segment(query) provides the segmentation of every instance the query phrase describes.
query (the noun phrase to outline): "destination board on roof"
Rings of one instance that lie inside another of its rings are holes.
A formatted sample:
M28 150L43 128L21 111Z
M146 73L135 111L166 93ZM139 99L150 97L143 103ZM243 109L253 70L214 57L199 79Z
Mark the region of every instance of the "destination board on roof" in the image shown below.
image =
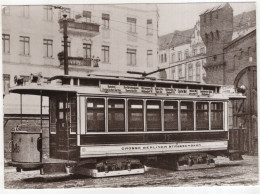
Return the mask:
M100 91L106 93L123 93L142 94L147 94L166 95L179 95L198 96L206 96L213 95L213 91L211 90L188 89L176 88L168 88L156 87L136 86L117 85L113 85L101 84L100 87Z

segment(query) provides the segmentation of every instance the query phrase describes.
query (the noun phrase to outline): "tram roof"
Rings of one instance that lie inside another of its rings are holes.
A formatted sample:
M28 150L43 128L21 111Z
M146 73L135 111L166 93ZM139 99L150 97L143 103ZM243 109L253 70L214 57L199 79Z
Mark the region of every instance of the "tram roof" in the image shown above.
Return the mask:
M173 84L176 85L192 85L207 86L216 87L220 87L223 85L213 84L207 84L194 81L175 80L169 79L157 79L154 77L140 77L116 76L104 75L100 75L88 74L87 76L83 76L65 75L59 75L52 77L48 79L50 81L60 79L62 80L74 78L79 79L85 80L84 79L103 80L124 81L140 82L153 83Z
M24 84L23 86L16 86L9 89L11 93L48 96L59 93L76 93L80 95L85 94L107 95L104 87L109 84L114 85L116 80L117 82L124 81L125 83L121 85L127 84L126 82L131 82L140 83L136 85L138 85L141 83L156 84L151 87L159 87L174 88L180 88L180 91L182 88L191 89L201 89L205 91L215 91L213 96L209 98L227 99L227 97L220 94L221 85L211 84L203 84L196 82L192 82L171 80L161 79L157 79L150 77L132 77L110 76L95 75L89 74L91 75L83 76L59 75L49 78L49 82L41 84L33 83ZM81 85L81 80L95 80L99 82L97 87ZM142 92L137 93L121 94L121 92L118 94L113 94L113 92L109 94L109 95L144 96L151 96L155 93L146 94ZM80 84L74 85L74 80L71 83L71 79L75 79L80 79ZM241 96L233 95L229 96L229 98L241 98ZM208 97L204 95L200 97L204 99ZM187 98L194 98L194 96L189 96L189 94ZM60 80L55 83L50 81ZM105 83L101 82L105 79ZM175 93L171 95L174 97ZM218 90L214 89L218 88Z

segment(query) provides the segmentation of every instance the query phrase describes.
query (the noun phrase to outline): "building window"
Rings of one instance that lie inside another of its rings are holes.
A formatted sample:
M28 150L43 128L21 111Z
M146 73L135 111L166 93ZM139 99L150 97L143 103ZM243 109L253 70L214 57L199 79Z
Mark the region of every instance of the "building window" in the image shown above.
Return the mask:
M136 32L136 19L135 18L131 18L127 17L128 31L129 32L137 33Z
M201 54L205 54L205 47L201 47L203 48L200 48L200 52Z
M216 32L216 39L219 40L220 36L218 29Z
M44 19L48 21L52 21L53 19L53 10L51 6L44 6Z
M10 35L8 34L2 34L2 49L3 53L10 53Z
M185 50L185 54L184 55L186 56L184 56L186 60L189 56L189 51L187 50L189 49Z
M136 49L127 49L127 65L136 65Z
M179 79L182 79L183 75L182 74L182 65L178 66L178 75Z
M29 55L30 53L30 38L28 37L20 36L20 54L23 55Z
M197 54L197 49L193 49L193 55L196 56Z
M201 77L200 73L201 75L201 66L199 62L197 62L196 65L196 81L199 81L200 83L201 79L199 78Z
M108 14L102 14L102 22L103 28L109 29L109 26L110 22L109 24L110 19L110 15Z
M193 80L193 64L191 63L189 63L188 68L188 80L191 81Z
M212 43L214 39L214 35L213 32L210 32L210 36Z
M102 62L107 63L109 62L109 46L104 46L103 44L102 49L102 59L101 57Z
M84 53L84 57L87 58L91 58L91 44L88 44L84 43L83 45Z
M206 45L207 45L209 41L209 37L207 33L205 33L205 41Z
M182 59L182 52L180 52L182 51L178 52L178 61L181 61Z
M175 53L172 53L171 58L171 59L172 64L175 60Z
M89 11L83 11L83 17L87 18L86 19L86 22L89 23L91 23L91 12Z
M147 35L152 35L153 33L152 19L148 19L147 22Z
M172 70L172 79L176 79L175 74L175 67L173 67Z
M167 56L165 52L164 57L164 62L167 62Z
M23 5L22 15L23 17L27 17L28 19L29 15L29 7L30 6L26 5L24 7Z
M153 65L153 55L152 50L147 50L147 65L148 67L152 67Z
M53 57L53 40L48 39L44 39L43 41L44 49L44 57Z
M161 54L161 63L163 63L163 54Z
M67 44L68 56L71 56L71 42L69 41L67 41ZM64 41L62 41L62 46L64 49Z
M5 6L3 9L3 14L6 15L10 15L10 7L9 6Z

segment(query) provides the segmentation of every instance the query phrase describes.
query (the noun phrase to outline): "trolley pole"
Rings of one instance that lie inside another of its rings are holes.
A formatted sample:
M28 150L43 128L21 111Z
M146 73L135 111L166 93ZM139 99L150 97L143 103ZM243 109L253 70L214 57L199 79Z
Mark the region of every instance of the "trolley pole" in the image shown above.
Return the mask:
M67 17L66 19L67 15L65 14L62 16L64 17L63 22L63 30L64 46L64 74L67 75L68 75L68 52L67 41L68 37L67 32Z

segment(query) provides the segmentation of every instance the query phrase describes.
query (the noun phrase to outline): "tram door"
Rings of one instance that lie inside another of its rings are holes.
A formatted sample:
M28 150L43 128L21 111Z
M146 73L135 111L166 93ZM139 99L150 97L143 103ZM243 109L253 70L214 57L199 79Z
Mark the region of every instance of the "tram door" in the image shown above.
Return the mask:
M76 102L76 97L71 97L67 101L66 95L60 95L60 97L55 96L50 98L50 158L56 158L68 160L72 159L77 157L76 136L77 125Z
M57 157L61 159L68 159L64 156L66 155L66 151L69 150L68 139L69 138L68 135L69 134L68 127L67 113L68 111L68 105L65 98L59 97L61 98L57 98L57 122L56 126L57 130L56 135L56 141Z

